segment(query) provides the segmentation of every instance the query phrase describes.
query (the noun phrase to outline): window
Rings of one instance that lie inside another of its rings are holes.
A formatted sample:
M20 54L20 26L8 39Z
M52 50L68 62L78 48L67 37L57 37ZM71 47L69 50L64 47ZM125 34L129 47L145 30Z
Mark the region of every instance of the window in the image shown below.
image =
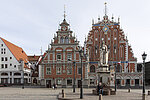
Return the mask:
M72 67L67 67L67 74L72 74Z
M56 67L56 74L61 74L61 67Z
M90 72L93 73L95 73L95 66L93 64L90 68Z
M4 64L1 64L1 68L4 68Z
M94 79L90 79L90 85L94 85Z
M1 54L3 54L3 48L1 48Z
M12 57L9 58L12 59Z
M1 47L3 47L3 44L1 44Z
M61 36L60 43L64 43L64 38L62 37Z
M7 68L7 64L5 64L5 68Z
M4 54L6 54L6 49L4 47Z
M47 67L46 70L46 74L49 75L51 74L51 67Z
M70 85L71 87L72 83L72 79L67 79L67 85Z
M67 36L65 39L65 42L66 44L69 43L69 40Z
M57 54L57 60L61 60L61 54Z
M72 58L71 54L67 54L67 60L70 61L72 60Z
M56 82L57 85L61 85L62 81L61 79L57 79Z
M78 74L81 74L81 67L79 67L78 70Z
M1 57L1 61L4 61L4 59L5 58Z
M16 65L14 65L14 68L16 68Z
M11 66L12 66L11 62L10 65Z
M7 61L7 57L5 57L5 61Z

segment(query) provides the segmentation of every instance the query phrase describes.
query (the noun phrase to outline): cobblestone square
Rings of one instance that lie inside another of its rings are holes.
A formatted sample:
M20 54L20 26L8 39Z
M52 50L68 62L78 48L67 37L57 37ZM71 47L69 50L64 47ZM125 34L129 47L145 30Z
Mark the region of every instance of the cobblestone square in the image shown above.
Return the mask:
M50 88L26 88L22 89L21 87L0 87L0 100L57 100L57 97L60 92L61 94L62 88L58 88L59 89L54 90ZM140 89L131 89L131 91L132 92L128 93L127 89L118 89L117 91L117 95L103 96L103 100L142 100L142 90ZM78 88L76 88L76 93L72 93L72 88L63 88L64 89L66 94L66 98L68 98L77 100L81 100L80 98L80 89ZM88 88L90 89L84 89L84 98L82 100L99 100L98 96L92 94L92 88ZM149 89L147 89L146 92L146 100L150 100L150 97L147 93Z

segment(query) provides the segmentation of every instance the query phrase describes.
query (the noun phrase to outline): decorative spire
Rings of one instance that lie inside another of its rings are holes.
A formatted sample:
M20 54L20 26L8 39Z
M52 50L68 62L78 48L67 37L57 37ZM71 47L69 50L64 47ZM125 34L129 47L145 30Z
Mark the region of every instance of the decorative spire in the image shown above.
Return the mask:
M66 17L65 5L64 6L64 20Z
M107 3L105 1L104 5L105 3L105 15L107 15Z
M98 16L98 22L100 22L100 16Z
M42 45L40 51L41 49L41 56L42 54Z
M120 17L118 17L118 23L120 23Z
M112 22L114 18L113 14L112 13Z
M94 25L94 19L92 19L92 25Z

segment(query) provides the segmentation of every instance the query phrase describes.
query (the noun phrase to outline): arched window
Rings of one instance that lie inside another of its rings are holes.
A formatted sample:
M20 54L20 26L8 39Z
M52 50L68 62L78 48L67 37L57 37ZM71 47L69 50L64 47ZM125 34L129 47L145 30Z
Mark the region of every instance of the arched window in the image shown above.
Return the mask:
M90 71L91 73L95 73L95 66L93 65L91 66L90 67Z
M14 73L14 76L20 76L22 74L20 73Z
M24 73L24 76L28 76L28 74L26 73Z
M60 43L64 43L64 38L62 37L61 36Z
M68 37L65 37L65 43L69 43L69 41Z
M6 73L2 73L1 76L8 76L8 74Z

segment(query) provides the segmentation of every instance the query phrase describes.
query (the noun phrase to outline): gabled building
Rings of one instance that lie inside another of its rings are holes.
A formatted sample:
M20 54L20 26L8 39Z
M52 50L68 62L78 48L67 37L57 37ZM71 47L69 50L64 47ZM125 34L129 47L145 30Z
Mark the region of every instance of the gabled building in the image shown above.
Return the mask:
M65 13L63 22L58 26L60 26L60 30L59 28L57 32L56 30L56 36L54 33L54 37L47 51L44 53L40 68L41 69L39 73L40 73L41 81L42 84L48 86L46 87L50 87L54 84L57 84L59 88L60 87L71 87L73 86L74 78L74 73L75 75L75 83L76 87L80 87L81 81L81 62L79 52L79 42L73 34L73 31L71 31L70 26L67 22L65 18ZM86 87L88 86L88 68L86 60L83 57L82 63L83 61L83 86ZM75 70L75 74L74 72Z
M22 48L15 45L4 39L0 37L0 84L23 84L23 82L26 84L30 83L31 81L31 70L29 65L28 64L28 58L26 54ZM23 81L23 76L24 76L24 80ZM24 71L24 74L23 73Z
M31 68L31 84L34 85L39 85L40 84L39 77L39 62L41 58L41 56L34 55L32 56L28 56L28 59L31 65L30 64Z
M112 16L111 20L107 15L106 6L105 4L105 14L102 19L98 18L98 22L95 23L93 20L92 25L92 29L88 34L87 47L89 51L89 63L90 65L89 72L90 86L95 86L97 83L97 79L96 70L100 65L100 48L103 42L106 44L109 51L109 55L108 60L110 66L111 72L110 85L113 86L114 86L115 78L114 80L115 70L114 72L115 67L113 66L116 66L117 77L117 81L118 87L123 87L132 86L130 87L142 86L142 72L137 72L137 60L134 56L133 50L132 49L128 42L128 40L124 33L123 29L120 28L120 20L118 17L118 22L114 21L114 17Z

